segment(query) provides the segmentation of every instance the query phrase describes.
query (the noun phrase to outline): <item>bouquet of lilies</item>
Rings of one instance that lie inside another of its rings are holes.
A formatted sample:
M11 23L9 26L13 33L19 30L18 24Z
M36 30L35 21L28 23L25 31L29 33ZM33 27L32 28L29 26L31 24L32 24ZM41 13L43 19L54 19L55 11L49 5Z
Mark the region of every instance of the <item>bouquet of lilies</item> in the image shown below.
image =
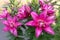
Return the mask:
M8 11L8 8L6 8L2 11L2 13L0 14L0 20L2 20L2 23L6 26L3 28L4 31L7 32L13 37L12 40L54 40L52 38L55 36L55 31L54 31L54 27L52 25L53 25L53 23L55 23L56 22L56 15L55 15L54 5L47 1L44 1L44 0L38 0L38 4L35 3L33 2L28 5L25 4L25 5L22 5L23 6L17 7L16 5L14 7L11 6L15 4L13 3L14 1L13 0L12 1L10 0L10 1L12 5L9 6L9 8L10 8L11 12ZM51 36L51 37L48 37L48 36ZM44 37L46 38L44 39ZM33 4L35 4L33 5ZM50 34L52 34L50 35ZM34 1L34 0L33 0ZM34 5L35 5L35 6ZM11 40L11 39L10 39ZM57 39L58 40L58 39Z

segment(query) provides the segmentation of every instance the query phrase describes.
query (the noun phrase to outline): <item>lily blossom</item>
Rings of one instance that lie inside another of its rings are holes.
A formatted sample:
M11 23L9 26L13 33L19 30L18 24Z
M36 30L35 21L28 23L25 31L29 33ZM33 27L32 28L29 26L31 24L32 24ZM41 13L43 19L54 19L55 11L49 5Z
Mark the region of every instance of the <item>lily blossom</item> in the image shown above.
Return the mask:
M17 28L22 25L22 24L15 19L15 17L12 18L11 16L6 19L8 20L3 21L3 23L6 27L5 26L3 30L6 32L8 31L11 32L14 36L18 36L17 32Z
M54 20L52 18L54 17L48 17L46 16L46 12L44 11L45 12L41 12L39 16L36 12L32 12L31 15L33 19L33 20L30 21L26 23L27 26L31 26L35 28L35 36L38 38L41 34L43 30L48 33L54 35L55 34L53 30L50 26L50 24L52 24Z
M49 15L54 15L55 10L54 9L53 5L50 3L47 4L43 1L45 0L39 0L39 2L41 6L42 11L45 11L46 10L48 15L51 16Z
M18 9L17 17L21 19L23 19L29 16L31 10L29 6L25 5L23 6L22 7Z
M8 15L9 17L9 14L7 10L5 8L2 12L1 14L0 12L0 19L7 18Z

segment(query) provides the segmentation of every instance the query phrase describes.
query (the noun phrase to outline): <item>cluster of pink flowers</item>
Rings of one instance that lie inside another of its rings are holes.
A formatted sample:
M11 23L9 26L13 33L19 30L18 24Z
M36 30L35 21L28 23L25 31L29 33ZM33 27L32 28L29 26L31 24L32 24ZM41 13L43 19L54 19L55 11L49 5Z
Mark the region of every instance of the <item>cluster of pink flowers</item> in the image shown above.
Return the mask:
M30 11L31 11L29 6L27 5L25 5L20 8L18 10L17 15L16 13L13 17L11 13L9 13L7 9L4 9L2 13L0 15L0 20L4 20L2 21L5 26L3 29L5 32L9 31L11 33L15 36L18 36L17 29L19 27L23 24L20 22L19 21L23 19L28 17L30 15ZM29 9L29 10L28 11L28 9Z
M14 15L16 16L11 16L11 12L10 14L6 9L4 9L2 14L0 14L0 19L1 19L5 20L3 22L4 26L5 24L4 31L8 31L12 33L14 36L18 36L17 29L19 27L24 24L20 23L22 22L19 22L19 20L23 20L31 15L32 16L32 20L28 22L27 21L25 25L28 26L30 26L35 28L35 34L37 38L40 36L43 30L48 33L54 35L55 34L52 28L51 29L51 24L56 21L55 20L54 8L50 3L46 4L43 0L39 0L39 2L41 6L40 9L41 7L41 13L38 15L39 14L34 11L31 11L31 8L27 5L25 5L19 8L17 14Z

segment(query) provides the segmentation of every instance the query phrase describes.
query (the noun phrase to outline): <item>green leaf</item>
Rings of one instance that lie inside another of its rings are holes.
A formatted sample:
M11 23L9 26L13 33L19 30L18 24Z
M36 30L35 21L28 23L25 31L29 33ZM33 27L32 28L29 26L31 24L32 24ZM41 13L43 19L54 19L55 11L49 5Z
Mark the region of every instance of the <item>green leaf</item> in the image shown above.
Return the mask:
M9 0L11 4L14 4L14 1L16 0Z
M14 6L18 6L18 1L16 0L14 2Z
M32 0L32 3L30 5L32 9L33 10L37 12L38 13L40 13L39 9L40 7L38 0Z

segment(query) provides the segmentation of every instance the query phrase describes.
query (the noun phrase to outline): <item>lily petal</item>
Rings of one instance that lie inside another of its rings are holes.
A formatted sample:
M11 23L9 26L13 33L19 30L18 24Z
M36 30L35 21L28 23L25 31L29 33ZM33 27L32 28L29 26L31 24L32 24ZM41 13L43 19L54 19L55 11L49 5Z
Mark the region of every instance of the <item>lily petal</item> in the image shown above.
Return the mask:
M53 16L49 16L47 19L47 20L51 20L55 19L55 18L54 14Z
M48 25L54 22L55 20L55 16L51 16L46 19L46 24L48 24Z
M8 27L4 27L3 30L3 31L7 32L9 30Z
M39 0L40 5L43 6L44 3L45 5L44 1L45 0Z
M13 20L13 19L10 15L9 17L8 15L7 20Z
M4 22L3 20L3 24L7 26L8 24L9 23L5 20Z
M41 34L42 32L42 29L40 28L36 28L35 31L35 35L37 39Z
M27 22L26 25L31 26L35 26L33 19L32 21Z
M17 36L17 31L14 27L14 29L10 29L10 32L15 36Z
M25 9L25 5L23 6L17 10L20 11L18 12L24 13Z
M27 12L30 13L31 9L27 4L25 7ZM29 10L28 11L28 9L29 9Z
M0 15L0 19L3 19L4 17Z
M21 27L22 23L17 22L18 23L16 23L18 27L20 25Z
M38 18L38 16L36 12L31 12L31 15L34 20L37 20Z
M53 14L54 14L55 11L53 10L48 10L48 13Z
M53 30L50 26L48 26L44 28L45 31L50 34L54 35L55 34Z
M22 25L22 23L16 22L14 25L16 28Z
M40 14L40 19L44 19L43 20L45 19L47 15L47 11L42 11Z

